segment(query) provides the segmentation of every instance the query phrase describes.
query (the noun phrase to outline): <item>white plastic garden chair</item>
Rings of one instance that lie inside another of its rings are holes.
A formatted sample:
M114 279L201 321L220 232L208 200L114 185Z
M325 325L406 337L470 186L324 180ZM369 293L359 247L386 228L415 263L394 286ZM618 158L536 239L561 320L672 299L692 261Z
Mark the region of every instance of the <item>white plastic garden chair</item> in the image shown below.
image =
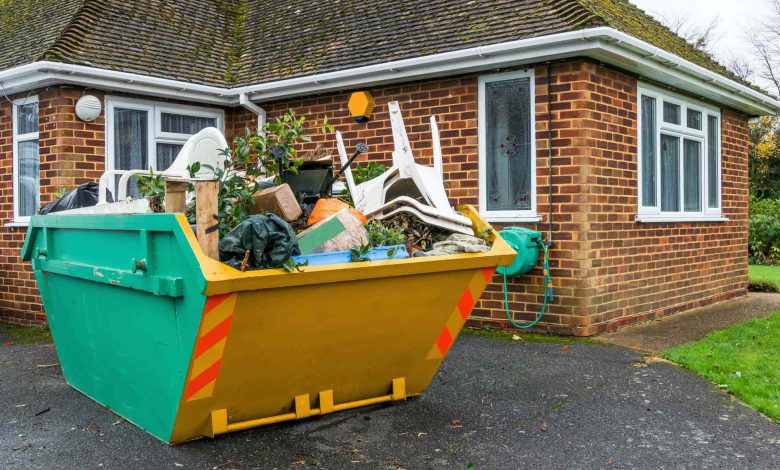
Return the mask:
M424 198L434 207L445 212L453 212L443 184L443 164L438 129L434 116L431 117L431 127L433 147L433 167L417 164L414 158L398 102L393 101L388 103L395 150L393 154L393 165L399 168L398 179L408 178L413 181ZM386 187L388 192L396 181L392 179Z
M207 165L216 168L222 166L223 162L221 151L229 146L223 134L217 128L209 127L202 130L188 139L169 168L157 173L164 177L187 179L191 177L186 167L198 161L202 166L195 176L197 178L208 178L213 176L213 171L204 166ZM127 198L127 189L130 178L134 176L148 174L149 169L138 169L136 170L109 170L102 175L99 181L99 199L98 204L106 204L108 186L115 176L121 176L119 181L116 200L121 201Z
M432 205L430 200L419 189L418 182L422 179L419 173L430 170L432 174L428 176L436 179L428 184L440 186L446 200L441 174L441 151L435 117L431 117L431 125L434 142L434 168L416 165L412 158L410 166L408 158L396 157L397 151L393 152L393 159L406 167L402 169L395 164L381 175L369 181L356 185L350 167L344 172L349 190L356 208L368 216L375 216L380 220L388 217L390 213L408 212L430 224L461 233L474 234L470 228L471 220L455 212L449 205L448 199L444 210ZM346 164L348 157L341 133L336 131L337 147L342 165ZM415 187L406 193L419 193L422 202L408 195L391 196L388 192L402 193L409 189L409 182ZM402 173L410 176L405 179L401 178ZM435 223L438 219L442 223ZM398 187L403 184L403 188Z

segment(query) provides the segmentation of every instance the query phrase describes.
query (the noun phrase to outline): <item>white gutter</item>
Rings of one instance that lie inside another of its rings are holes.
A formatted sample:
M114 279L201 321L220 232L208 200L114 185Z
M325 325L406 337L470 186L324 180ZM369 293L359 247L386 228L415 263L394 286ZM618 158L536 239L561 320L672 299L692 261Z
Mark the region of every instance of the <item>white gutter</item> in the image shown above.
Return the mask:
M10 94L59 83L65 83L182 100L231 106L247 106L254 101L267 101L416 80L515 66L536 64L551 60L578 57L588 57L617 67L658 82L663 83L753 115L780 113L780 102L750 88L612 28L600 27L579 31L562 33L431 55L235 88L220 88L135 74L53 62L38 62L0 72L0 82Z
M236 92L249 94L252 100L266 101L409 80L415 80L518 65L533 64L562 58L588 57L614 65L658 82L672 85L680 89L752 114L780 114L780 102L753 89L612 28L599 27L584 30L550 35L378 64L236 88Z
M230 89L197 84L181 81L86 66L47 61L40 61L5 70L0 72L0 80L7 95L18 93L57 84L69 84L116 91L189 101L230 106L238 104L238 99Z
M248 98L247 94L243 93L239 95L239 101L240 105L257 115L258 119L258 131L261 131L267 119L267 114L265 110L253 102Z

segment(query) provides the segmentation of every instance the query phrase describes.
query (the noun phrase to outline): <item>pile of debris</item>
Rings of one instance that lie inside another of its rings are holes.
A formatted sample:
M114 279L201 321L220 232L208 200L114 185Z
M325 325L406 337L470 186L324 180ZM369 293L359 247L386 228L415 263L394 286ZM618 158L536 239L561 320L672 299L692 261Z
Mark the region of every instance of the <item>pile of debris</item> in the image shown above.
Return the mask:
M219 131L212 128L203 130L188 141L170 168L158 175L164 188L164 207L160 202L161 196L138 199L127 198L127 185L132 177L142 175L143 171L108 171L98 183L78 188L45 210L62 214L87 213L108 213L187 212L188 196L194 188L197 203L194 208L194 230L205 253L241 271L282 267L291 271L305 266L489 251L486 240L475 236L471 220L451 207L444 187L442 157L438 128L434 116L430 120L433 143L433 167L416 164L397 101L390 102L389 107L394 145L391 167L373 178L356 184L352 168L357 157L370 151L365 144L358 144L353 154L348 156L341 133L335 132L341 167L335 173L330 155L305 160L282 178L267 178L260 183L264 188L252 195L251 215L241 221L220 239L214 220L217 206L217 182L206 173L218 168L227 143ZM119 178L118 203L112 203L108 187Z

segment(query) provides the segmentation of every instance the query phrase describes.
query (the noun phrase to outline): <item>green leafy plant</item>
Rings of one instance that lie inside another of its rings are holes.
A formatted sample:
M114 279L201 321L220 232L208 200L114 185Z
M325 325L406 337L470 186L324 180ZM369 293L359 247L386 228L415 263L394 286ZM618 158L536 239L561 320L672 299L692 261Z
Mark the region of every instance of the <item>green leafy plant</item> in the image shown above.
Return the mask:
M780 265L780 200L774 199L758 200L751 197L748 224L749 233L748 242L748 251L751 264L768 265Z
M370 261L368 255L372 248L369 244L361 246L350 249L351 259L352 262L363 262Z
M356 165L352 166L353 177L356 185L373 179L384 173L387 169L385 165L374 162L368 162L364 165Z
M201 167L201 163L196 161L186 167L187 170L190 178L195 178L197 173L201 170L202 166Z
M373 247L382 246L391 246L403 244L405 241L405 237L402 231L386 225L381 221L374 219L367 224L366 228L368 232L370 243Z
M58 200L62 198L68 191L69 190L65 187L61 187L58 192L56 192L53 196L53 200Z
M254 135L247 127L243 136L239 136L234 139L232 148L227 148L222 151L223 165L217 168L195 162L187 168L192 177L203 168L211 171L219 182L218 203L218 222L220 234L224 235L250 214L250 208L253 203L253 194L260 189L259 180L273 175L275 184L282 184L287 173L296 173L303 160L298 158L296 147L312 140L306 134L305 117L299 117L291 110L285 114L268 122ZM319 128L324 132L332 131L332 127L325 118ZM195 211L188 210L188 215Z
M136 181L136 185L142 197L159 197L161 201L165 196L164 184L161 175L155 174L150 166L149 175L139 175Z

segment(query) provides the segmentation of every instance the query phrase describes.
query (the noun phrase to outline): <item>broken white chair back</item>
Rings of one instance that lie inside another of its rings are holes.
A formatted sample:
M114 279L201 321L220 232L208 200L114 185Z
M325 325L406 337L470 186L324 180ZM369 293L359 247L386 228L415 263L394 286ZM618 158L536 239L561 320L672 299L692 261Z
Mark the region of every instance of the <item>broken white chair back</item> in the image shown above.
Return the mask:
M374 209L380 207L383 203L382 199L384 192L384 184L387 179L397 172L397 168L393 167L381 175L358 185L355 183L351 168L347 168L344 172L348 189L352 198L355 208L365 214L369 213ZM342 167L346 164L349 159L341 134L338 130L336 133L337 147Z
M196 162L201 163L201 169L196 173L195 178L207 178L213 176L213 171L205 166L215 168L223 166L224 157L220 152L229 146L224 136L217 128L209 127L202 130L188 139L169 168L158 172L161 176L176 178L190 178L187 167ZM139 175L148 174L149 169L138 169L136 170L111 170L104 173L101 177L99 183L99 199L98 204L106 203L108 186L114 176L121 176L119 181L116 201L126 200L128 185L131 177Z
M434 154L434 168L416 164L412 151L399 106L397 101L388 102L394 144L393 163L399 168L400 178L408 178L412 180L423 197L430 205L442 211L453 212L443 184L441 147L439 141L438 128L434 118L431 119Z
M404 211L413 215L425 216L427 221L438 219L444 224L439 227L468 234L473 233L469 227L471 223L470 219L455 212L448 205L446 210L441 210L431 205L427 201L421 202L407 195L399 195L387 200L388 188L396 183L400 183L400 170L394 165L381 175L371 180L356 185L350 168L346 168L344 173L348 189L352 197L354 206L368 217L376 214L379 219L385 218L384 214L390 212L394 214L399 213L401 208L409 206L414 212ZM337 148L342 166L348 161L348 156L341 133L336 131ZM417 168L406 169L413 174L417 174ZM401 188L397 184L395 190L401 194ZM438 138L438 129L434 129L434 134ZM411 189L419 194L417 187ZM439 158L439 167L441 167L441 158ZM427 168L435 172L440 170ZM457 230L453 230L457 226L462 226ZM435 126L435 119L431 119ZM410 178L405 181L414 181ZM407 184L405 190L410 188ZM438 151L434 150L434 155Z

